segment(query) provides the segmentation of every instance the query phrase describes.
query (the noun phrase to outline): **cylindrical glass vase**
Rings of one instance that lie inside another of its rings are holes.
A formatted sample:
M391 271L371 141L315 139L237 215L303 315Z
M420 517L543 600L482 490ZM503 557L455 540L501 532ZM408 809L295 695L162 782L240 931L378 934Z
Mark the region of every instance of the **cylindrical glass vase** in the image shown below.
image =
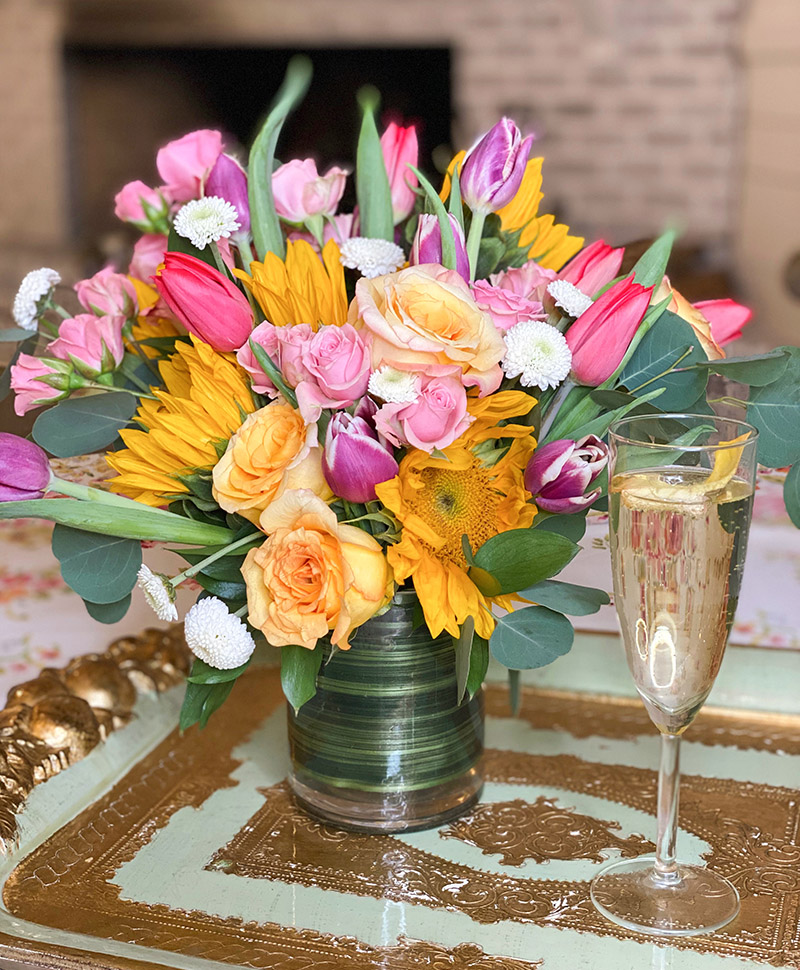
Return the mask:
M458 704L453 641L447 633L433 640L424 622L418 624L418 600L413 590L400 589L387 612L364 623L351 638L351 649L326 655L318 677L316 695L296 713L288 706L288 726L292 770L289 781L298 803L314 817L351 830L391 832L420 830L440 825L467 811L478 799L482 788L483 700L480 692Z

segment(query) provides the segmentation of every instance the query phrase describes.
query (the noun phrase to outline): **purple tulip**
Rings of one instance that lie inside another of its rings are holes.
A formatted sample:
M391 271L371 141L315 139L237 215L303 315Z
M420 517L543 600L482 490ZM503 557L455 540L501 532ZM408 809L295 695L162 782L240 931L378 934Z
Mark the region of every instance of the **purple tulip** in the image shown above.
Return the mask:
M328 425L322 462L324 476L329 486L336 495L350 502L366 502L376 500L375 485L395 477L399 467L388 444L382 444L369 421L362 417L354 417L343 410L335 414Z
M224 199L236 208L241 232L249 232L251 223L249 209L247 174L239 163L231 156L221 153L205 182L204 191L205 196L216 196Z
M584 494L589 486L606 467L608 460L608 447L599 438L590 434L577 441L562 439L544 445L535 452L525 471L524 484L540 508L548 512L560 514L585 511L599 496L602 489L598 488L588 494Z
M431 214L421 214L419 219L409 259L411 265L434 263L442 264L442 240L438 217ZM466 249L466 242L463 230L453 214L448 215L453 232L456 254L456 270L468 283L470 278L469 271L469 261Z
M51 479L50 467L46 453L36 444L13 434L1 432L0 437L0 502L42 498Z
M462 198L473 212L494 212L502 208L516 195L524 176L533 137L529 136L523 140L516 123L505 117L484 135L465 157L460 174L460 185Z

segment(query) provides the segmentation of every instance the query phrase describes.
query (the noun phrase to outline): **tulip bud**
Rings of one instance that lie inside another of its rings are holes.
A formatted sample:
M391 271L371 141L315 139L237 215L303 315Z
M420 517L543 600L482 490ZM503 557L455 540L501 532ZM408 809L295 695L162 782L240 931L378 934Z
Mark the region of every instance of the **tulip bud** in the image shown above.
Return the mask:
M524 176L533 136L522 139L519 129L513 121L505 117L477 142L466 156L461 170L460 185L462 198L473 212L495 212L510 202L518 191Z
M414 188L419 184L417 178L409 168L409 164L415 167L418 165L418 142L415 126L403 127L391 122L381 137L380 142L390 187L394 224L396 225L408 216L414 208L415 198Z
M0 502L41 498L47 490L51 477L49 462L46 454L39 446L32 442L13 434L0 432Z
M399 467L389 446L381 444L375 431L369 422L361 417L353 417L343 410L335 414L328 425L322 462L323 474L329 486L337 496L351 502L365 502L376 500L375 485L395 477Z
M75 369L72 363L57 358L37 357L21 353L10 369L10 386L15 393L14 408L17 415L22 416L36 407L66 398L72 390L85 386L87 381Z
M253 318L249 303L239 288L216 269L198 258L177 252L167 252L164 256L164 265L155 279L155 285L171 311L189 332L194 334L217 351L228 352L239 349L248 339L252 330Z
M247 174L240 164L233 157L221 153L205 182L204 195L220 197L235 207L240 225L240 232L250 232L250 221Z
M524 477L525 488L531 493L536 504L545 511L558 514L581 512L589 508L600 495L601 489L597 488L588 494L584 494L589 485L600 475L608 461L608 446L594 435L588 435L576 441L563 438L544 445L535 452L526 469Z
M611 376L620 364L632 340L648 309L653 287L646 288L634 282L630 276L610 288L591 305L567 330L566 339L572 354L572 376L577 383L594 387L599 386Z
M591 298L595 293L618 275L624 255L624 248L613 248L602 240L598 240L581 251L558 273L558 278L571 283Z
M442 245L441 230L437 216L430 214L421 214L419 219L409 259L410 265L428 264L433 263L442 264ZM469 261L466 249L466 242L463 230L455 217L450 213L448 217L452 228L456 253L456 270L468 283L469 279Z

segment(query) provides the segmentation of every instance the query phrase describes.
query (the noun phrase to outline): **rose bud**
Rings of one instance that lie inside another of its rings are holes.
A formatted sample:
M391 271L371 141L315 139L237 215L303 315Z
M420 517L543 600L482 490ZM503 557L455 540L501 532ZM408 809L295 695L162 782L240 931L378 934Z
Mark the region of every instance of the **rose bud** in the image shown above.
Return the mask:
M250 231L250 221L247 174L240 164L232 157L223 153L218 158L205 183L204 192L205 196L215 196L223 199L235 207L241 231L246 233Z
M46 454L39 446L32 442L13 434L0 432L0 502L41 498L47 490L51 477L49 462Z
M107 266L90 278L79 282L74 287L78 300L85 309L99 315L110 314L121 314L127 318L136 317L138 310L138 304L135 287L125 274L115 272L112 266Z
M376 500L375 485L393 478L397 474L399 466L394 458L390 447L381 444L376 433L366 419L359 417L353 417L346 412L342 411L335 414L328 425L322 462L323 473L328 484L336 495L350 502L365 502Z
M441 231L438 216L431 214L420 215L409 258L410 265L429 264L442 264L442 244ZM452 228L456 254L456 270L465 280L469 282L469 261L466 249L466 242L463 230L455 217L450 213L448 217Z
M22 353L10 368L10 387L15 392L14 407L15 413L20 416L41 405L53 403L69 396L71 390L85 386L86 381L75 369L72 363L56 358L38 357Z
M460 184L462 198L473 212L495 212L511 201L518 191L524 176L533 137L529 136L523 140L516 124L505 116L466 154L461 171Z
M584 494L589 486L605 468L608 461L608 446L594 435L588 435L578 440L562 439L551 442L536 450L526 469L524 479L525 488L531 493L536 504L545 511L558 514L581 512L589 508L600 495L602 489L598 488L588 494Z
M239 288L216 269L198 258L178 252L167 252L164 256L164 265L155 279L155 285L171 311L183 326L217 351L226 352L238 350L248 339L252 331L253 317L249 303Z
M388 125L380 140L381 147L390 187L393 212L393 220L396 225L408 216L414 208L415 198L414 188L418 185L418 180L407 165L418 166L418 141L415 126L402 127L393 122Z
M121 363L125 352L122 336L122 331L125 320L123 316L110 314L98 317L88 312L63 321L59 329L59 336L49 346L48 351L52 356L71 362L79 373L86 378L93 379L100 375L114 371Z

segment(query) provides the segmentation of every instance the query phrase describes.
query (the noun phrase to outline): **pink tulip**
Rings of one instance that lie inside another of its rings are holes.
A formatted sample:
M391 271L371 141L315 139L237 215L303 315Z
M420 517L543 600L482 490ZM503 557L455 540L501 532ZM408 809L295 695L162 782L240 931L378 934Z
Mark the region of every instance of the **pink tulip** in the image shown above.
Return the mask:
M323 473L328 484L335 495L349 502L367 502L376 500L375 485L391 479L397 474L399 466L388 443L382 443L368 418L357 415L353 416L342 410L333 416L327 428L322 461Z
M10 433L0 432L0 502L37 499L42 497L47 489L51 479L51 473L48 459L44 450L31 441Z
M135 317L139 309L135 289L131 282L125 275L115 272L112 266L107 266L90 278L77 283L74 288L80 303L85 309L100 314L121 314L127 318Z
M299 410L308 424L315 423L319 418L322 408L340 409L349 406L366 394L370 373L370 349L369 334L363 335L349 323L342 326L322 326L308 341L303 364L309 377L298 384L296 388Z
M333 215L344 191L347 173L344 169L334 166L323 176L319 176L314 160L309 158L304 160L293 160L279 167L272 176L272 186L276 211L280 218L289 223L300 224L311 217L319 215Z
M558 275L560 279L570 282L588 296L592 296L618 275L624 255L624 248L614 248L599 239L584 249L574 257Z
M159 234L145 234L134 244L133 255L129 268L130 275L138 279L149 283L164 259L168 244L167 236Z
M279 367L279 355L278 328L265 320L251 332L248 339L236 353L238 363L247 371L251 378L253 391L260 394L266 394L273 398L278 396L279 392L258 363L250 346L250 340L263 347L274 363Z
M724 299L701 301L694 305L710 323L713 337L717 344L723 345L740 338L744 327L752 319L752 310L745 306L725 297Z
M155 285L171 311L189 332L194 334L217 351L228 352L237 350L246 342L252 330L253 317L249 303L239 288L216 269L198 258L183 253L166 252L163 266L155 280Z
M205 180L222 151L222 137L219 131L202 129L190 133L179 139L170 142L157 152L156 165L160 176L165 184L164 188L171 201L181 203L202 197Z
M469 150L461 167L460 182L462 198L473 212L495 212L511 201L518 191L524 176L533 136L528 136L523 140L516 124L505 116Z
M86 378L93 379L102 374L114 371L122 361L125 352L122 337L122 329L126 319L121 315L106 315L98 317L90 313L81 315L62 321L59 330L59 336L49 346L48 351L52 356L71 362L77 371Z
M542 320L546 319L542 304L528 299L515 293L511 290L493 286L486 281L478 281L472 285L473 295L478 306L490 315L498 330L505 331L523 321L534 319Z
M10 369L10 386L15 393L14 408L16 415L22 416L36 407L62 399L68 396L71 390L85 385L85 379L76 373L72 364L56 358L35 357L27 354L21 354Z
M595 387L603 383L619 366L648 308L653 287L646 288L634 282L632 277L626 277L609 289L569 327L566 333L566 339L572 353L572 376L577 383Z
M468 413L466 392L459 376L447 375L439 377L421 377L419 396L413 402L385 403L375 415L375 428L395 445L402 446L409 445L429 453L436 449L442 450L450 445L469 427L473 419Z
M120 220L132 223L143 229L149 228L153 220L151 215L166 217L167 209L167 202L159 190L151 188L141 181L137 180L128 183L115 195L115 214ZM145 205L151 210L149 215L145 210Z
M438 217L432 214L421 214L418 223L409 258L410 265L415 265L433 263L442 265L442 243L441 232ZM469 279L469 261L466 249L466 242L463 230L454 215L448 214L453 233L456 255L456 270L468 283Z
M541 267L535 260L530 260L521 267L513 268L491 275L488 280L493 286L508 291L533 302L543 304L547 293L547 286L558 278L558 274L553 270Z
M226 154L220 154L205 183L204 192L205 196L217 196L227 201L236 208L241 232L250 232L250 218L247 174L240 164L232 157Z
M396 225L407 217L413 210L416 198L414 189L418 184L417 178L409 168L408 164L418 167L418 141L415 126L403 127L391 122L380 139L383 157L391 192L394 225Z
M587 488L600 474L608 463L608 447L595 435L588 435L578 440L560 439L544 445L535 452L526 469L524 477L525 488L531 493L536 504L543 510L558 514L581 512L589 508L601 494L600 487L585 495Z

